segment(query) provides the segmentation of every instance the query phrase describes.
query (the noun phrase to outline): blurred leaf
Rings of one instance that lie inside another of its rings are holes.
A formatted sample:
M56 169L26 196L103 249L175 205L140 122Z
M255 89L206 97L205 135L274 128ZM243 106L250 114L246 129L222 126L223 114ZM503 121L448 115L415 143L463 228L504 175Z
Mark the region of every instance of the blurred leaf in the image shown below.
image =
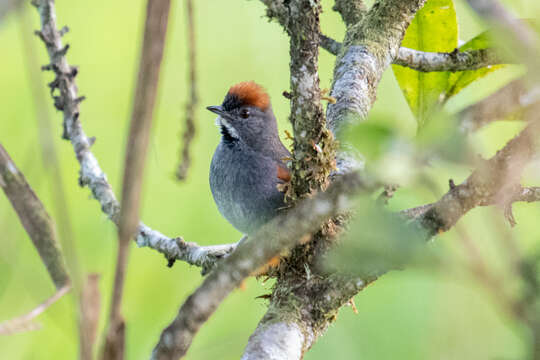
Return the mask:
M402 46L422 51L437 52L451 52L458 46L458 28L455 8L452 0L428 0L424 7L419 11L409 27L402 42ZM425 73L394 65L393 70L399 85L418 123L418 130L422 129L431 115L437 108L440 101L440 97L448 88L448 79L450 74L446 72L439 72Z
M6 289L11 278L12 272L10 265L0 259L0 298L1 298Z
M423 259L427 249L426 242L426 235L423 230L417 227L412 223L408 223L396 214L386 211L382 208L374 205L372 199L365 197L360 199L356 211L356 217L351 224L349 230L342 243L331 255L329 259L329 264L332 268L362 276L369 276L376 275L389 270L399 269L405 265L418 259L421 252Z
M348 129L345 133L346 143L350 143L368 160L377 160L387 151L389 144L396 135L392 128L380 121L370 119L369 121L361 123Z
M419 153L429 157L438 157L449 161L458 162L463 161L467 153L470 149L465 136L461 133L457 119L453 116L450 116L443 111L441 111L433 115L433 120L428 123L414 139L416 149Z
M448 80L448 87L443 101L445 102L458 93L473 82L487 75L492 72L502 68L507 65L494 65L475 70L451 73ZM492 36L490 32L486 31L475 37L464 44L458 49L461 51L485 49L493 46Z

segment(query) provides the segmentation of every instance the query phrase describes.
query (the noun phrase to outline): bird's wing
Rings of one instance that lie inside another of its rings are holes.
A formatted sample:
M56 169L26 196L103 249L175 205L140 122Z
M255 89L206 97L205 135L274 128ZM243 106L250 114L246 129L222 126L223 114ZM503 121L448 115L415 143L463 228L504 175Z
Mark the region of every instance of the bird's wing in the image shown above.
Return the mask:
M289 182L291 178L291 176L289 170L283 166L279 164L276 164L277 170L277 178L283 181L284 182Z

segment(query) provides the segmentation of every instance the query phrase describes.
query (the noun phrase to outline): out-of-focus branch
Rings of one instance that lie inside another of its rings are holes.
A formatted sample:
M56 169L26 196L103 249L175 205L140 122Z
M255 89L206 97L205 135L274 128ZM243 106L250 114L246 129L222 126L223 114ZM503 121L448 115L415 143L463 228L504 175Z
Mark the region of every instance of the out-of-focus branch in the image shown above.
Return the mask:
M325 221L336 214L348 209L351 205L347 198L362 188L362 181L356 173L352 173L337 180L324 192L319 193L312 198L303 200L295 207L286 213L279 215L260 229L256 234L240 244L235 252L218 264L217 268L206 278L203 283L184 303L174 321L162 332L159 343L155 347L152 358L156 360L177 359L185 355L195 335L203 323L207 320L229 293L241 283L244 279L266 263L270 259L298 243L302 236L316 230Z
M190 151L192 141L195 135L195 114L198 103L197 77L196 66L196 52L195 29L193 4L193 0L186 0L186 8L188 40L189 62L190 97L186 104L185 125L185 129L183 135L183 139L181 159L176 174L177 180L185 180L187 176L188 170L191 164L191 156Z
M501 3L496 0L466 0L474 11L492 25L493 28L499 30L499 34L505 36L504 40L507 46L512 48L511 54L516 56L516 60L528 66L529 70L534 74L535 81L538 81L540 74L537 69L537 60L540 55L540 45L538 36L535 33L526 23L515 17L508 11L504 7Z
M27 182L24 176L17 168L2 145L0 143L0 186L10 201L27 233L30 237L49 273L57 289L64 287L70 282L64 259L58 242L56 236L56 232L54 224L43 205Z
M170 5L170 0L148 0L147 4L145 28L139 68L138 78L132 112L130 131L126 151L126 157L124 170L122 198L118 231L119 243L112 300L109 321L109 326L104 349L103 359L124 359L125 329L125 324L121 314L121 306L130 241L136 233L139 222L140 195L143 181L143 175L150 134L159 79L160 67L163 56L164 50Z
M540 201L540 187L517 187L517 189L510 189L509 193L505 194L504 197L505 199L509 199L509 202L505 205L509 205L515 202L528 202L528 203ZM413 219L417 219L425 215L426 212L434 207L435 203L431 203L417 207L406 209L398 213L406 218ZM481 203L480 206L485 206L496 205L500 204L493 198Z
M488 124L495 121L510 119L527 119L534 115L533 112L538 109L540 102L540 86L529 88L526 83L525 79L521 78L511 82L486 98L464 109L457 115L461 122L461 128L465 131L475 131Z
M425 52L407 48L401 47L396 58L394 60L394 64L406 67L423 72L431 72L448 71L452 72L474 70L494 65L505 63L493 48L465 51L461 52L457 50L451 53L431 52Z
M7 14L21 7L21 5L25 2L22 0L0 0L0 25L1 25L4 18Z
M41 314L53 304L61 298L70 291L71 287L68 283L66 285L58 289L55 294L46 300L41 304L28 313L22 316L0 323L0 335L10 335L15 333L33 330L40 327L32 321Z
M520 134L510 141L489 160L483 160L478 168L464 181L458 185L453 185L449 191L438 201L427 206L422 207L420 211L416 209L405 210L402 214L414 217L417 222L432 235L448 230L464 215L474 207L497 204L509 209L513 201L536 201L538 194L538 188L520 188L519 183L523 169L535 153L538 142L539 125L537 121L529 124ZM510 211L507 216L512 223L513 219Z
M101 308L101 301L98 281L100 277L99 274L89 274L86 279L86 281L83 285L80 297L79 327L80 345L80 360L93 360L94 348L99 323L99 319Z
M79 105L80 99L75 79L77 68L68 65L66 55L67 48L63 46L61 39L62 33L57 29L54 2L50 0L42 0L34 2L40 14L42 28L39 34L47 49L51 63L43 68L54 71L56 79L50 84L61 93L55 97L55 105L70 104L59 108L63 111L64 119L65 135L72 144L76 157L80 164L80 173L79 182L81 186L87 186L91 191L93 196L100 204L102 211L116 224L118 223L120 207L105 174L90 149L95 140L86 135L79 120ZM235 248L236 244L228 244L212 246L200 246L192 242L186 242L181 237L170 238L140 222L136 239L137 244L141 247L149 247L161 253L171 262L175 260L184 261L192 265L202 267L204 271L212 268L216 261L228 254Z

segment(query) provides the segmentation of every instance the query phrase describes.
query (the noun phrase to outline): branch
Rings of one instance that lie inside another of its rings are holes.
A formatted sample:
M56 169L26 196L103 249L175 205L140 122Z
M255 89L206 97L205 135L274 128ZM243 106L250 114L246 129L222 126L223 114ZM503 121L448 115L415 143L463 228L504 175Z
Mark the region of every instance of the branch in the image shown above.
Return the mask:
M525 79L521 78L511 82L486 98L470 106L463 110L457 115L461 122L461 128L465 131L475 131L488 124L495 121L513 119L527 119L534 115L534 112L540 104L540 89L538 86L530 88L527 87Z
M332 9L340 14L343 20L347 27L361 22L367 11L366 5L365 5L363 0L335 0L335 3Z
M53 304L61 298L67 293L71 290L71 286L68 284L56 290L56 292L51 297L46 300L41 304L28 313L22 316L9 320L0 323L0 335L8 335L24 331L33 330L37 328L37 325L32 321L41 314Z
M11 12L21 7L24 2L22 1L24 0L0 0L0 25L2 25L2 22L4 18L5 17Z
M511 55L515 55L519 62L528 66L529 70L535 73L534 76L538 79L539 75L537 69L537 60L540 53L539 41L538 37L535 33L526 23L521 20L516 18L511 14L496 0L467 0L468 4L482 17L490 23L496 29L500 29L499 34L505 36L504 44L512 48Z
M393 63L399 65L423 72L430 72L447 71L452 72L474 70L498 64L504 63L494 49L487 49L473 50L461 52L458 50L450 53L430 52L425 52L407 48L401 47Z
M196 64L196 53L195 30L193 4L193 0L187 0L186 3L188 42L189 60L190 97L186 105L185 128L183 135L182 157L177 169L176 176L178 180L185 180L187 177L188 170L191 164L191 159L190 150L192 141L195 135L195 113L198 102L198 98Z
M290 70L291 104L290 119L294 133L294 144L291 180L292 187L288 190L286 197L294 200L312 192L326 188L329 174L335 167L335 145L332 134L326 129L326 123L321 102L321 97L319 85L318 65L320 34L320 23L319 16L321 12L320 1L306 0L295 0L281 4L275 1L267 0L261 0L267 7L267 15L270 19L276 18L290 36Z
M452 72L474 70L494 65L505 63L500 57L495 50L490 48L484 49L465 51L461 52L457 50L451 53L439 52L427 52L401 47L400 46L398 54L393 61L394 64L406 67L423 72L437 72L448 71ZM320 46L333 55L338 55L344 45L333 39L321 34Z
M80 360L93 360L94 348L99 322L99 319L101 311L101 295L99 289L98 283L100 276L99 274L89 274L84 282L80 298L79 318L80 354Z
M322 280L319 276L311 276L307 274L300 279L292 277L289 283L280 284L281 292L274 292L267 312L248 341L242 360L257 360L262 359L285 360L300 360L321 335L325 332L329 324L337 315L337 311L376 278L372 277L364 280L357 278L353 281L348 277L333 275L326 280Z
M336 60L331 96L337 100L335 104L329 104L327 111L327 121L331 130L336 134L345 124L354 123L366 117L376 97L376 89L384 71L396 57L403 34L417 12L424 4L426 0L378 0L359 23L348 27L342 50Z
M160 339L153 352L152 358L157 360L176 359L185 355L195 335L201 326L212 314L229 293L233 290L247 277L274 257L298 243L302 237L316 229L329 218L348 209L350 205L346 198L362 188L362 183L358 175L353 173L336 180L328 189L328 191L319 193L312 198L300 201L297 206L289 211L278 216L265 225L252 237L240 244L235 252L218 264L217 268L206 278L203 283L186 301L182 306L173 322L162 332Z
M530 124L517 136L508 142L504 148L500 150L491 158L482 162L478 168L464 181L459 185L452 185L450 189L439 201L423 207L419 210L415 209L405 210L402 214L414 217L416 222L429 232L432 236L449 229L464 215L474 207L497 204L509 209L513 201L534 201L538 193L538 188L520 188L519 183L523 169L535 153L538 142L539 125L537 121ZM513 218L511 212L506 214L512 224Z
M342 44L334 39L331 38L323 34L320 34L320 46L331 54L334 55L338 55L339 53L342 49Z
M140 196L143 180L143 175L159 79L160 66L163 56L170 4L170 0L148 0L147 4L144 36L139 67L139 72L132 113L129 137L126 149L126 157L124 171L122 193L122 199L118 232L119 245L118 249L109 322L109 327L106 338L103 359L124 359L125 335L125 324L121 314L121 306L130 241L136 233L139 221Z
M64 287L70 282L64 259L57 239L54 223L39 199L26 181L25 177L17 168L2 145L0 143L0 186L11 203L27 233L28 233L57 289Z
M102 211L117 225L119 214L119 205L105 174L99 166L98 162L90 149L96 138L90 138L85 134L79 119L79 103L78 90L75 80L77 73L77 68L70 66L65 58L67 48L62 45L61 32L57 29L54 2L50 0L41 0L36 2L41 21L41 29L38 33L46 46L51 64L45 66L44 69L54 71L56 78L50 85L60 92L54 99L57 106L64 105L59 108L64 114L65 136L72 144L76 157L80 164L80 171L79 184L90 189L94 198L100 203ZM217 261L229 253L235 248L236 244L229 244L213 246L199 246L195 243L184 241L181 237L175 238L170 238L140 222L136 239L138 246L143 247L149 247L161 253L172 263L176 260L184 261L192 265L202 267L204 272L210 270Z

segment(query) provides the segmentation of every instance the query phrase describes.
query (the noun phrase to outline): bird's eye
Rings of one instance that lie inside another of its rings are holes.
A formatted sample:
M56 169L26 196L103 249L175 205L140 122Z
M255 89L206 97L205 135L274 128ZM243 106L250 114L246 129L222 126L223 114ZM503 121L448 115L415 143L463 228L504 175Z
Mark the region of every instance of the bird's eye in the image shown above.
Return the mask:
M249 118L250 114L249 110L247 109L242 109L240 113L240 116L244 119L245 119Z

